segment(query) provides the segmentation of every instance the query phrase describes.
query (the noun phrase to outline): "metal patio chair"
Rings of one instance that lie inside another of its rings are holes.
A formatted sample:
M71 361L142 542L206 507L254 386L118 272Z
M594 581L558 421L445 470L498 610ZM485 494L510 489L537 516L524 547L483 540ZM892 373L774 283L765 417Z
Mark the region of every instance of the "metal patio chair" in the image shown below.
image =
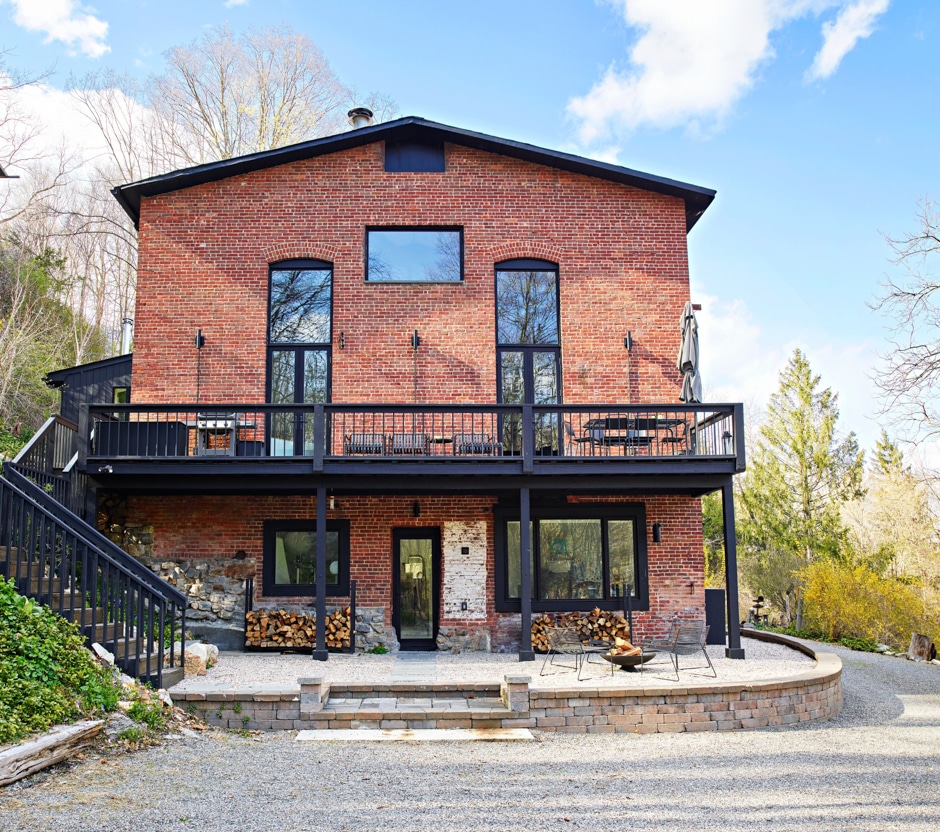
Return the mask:
M429 453L429 439L428 435L421 433L393 433L391 437L391 450L393 454L408 455L422 455Z
M700 620L693 622L684 622L678 625L671 644L664 643L657 648L658 652L669 655L672 661L675 674L675 681L679 682L679 662L680 656L690 656L702 653L713 676L717 678L717 673L706 650L706 642L709 626ZM706 666L694 666L688 669L704 668Z
M575 670L579 681L583 681L581 674L585 664L592 655L600 655L609 649L610 644L586 644L581 641L580 635L577 627L546 627L545 631L548 642L548 649L539 675L546 676L546 666L552 666L556 657L561 656L573 656L574 666L560 665L566 669Z
M386 438L384 434L366 433L354 433L344 436L344 455L363 454L367 454L384 455L386 451Z
M455 455L493 455L496 447L490 435L481 433L458 433L453 436L454 450Z

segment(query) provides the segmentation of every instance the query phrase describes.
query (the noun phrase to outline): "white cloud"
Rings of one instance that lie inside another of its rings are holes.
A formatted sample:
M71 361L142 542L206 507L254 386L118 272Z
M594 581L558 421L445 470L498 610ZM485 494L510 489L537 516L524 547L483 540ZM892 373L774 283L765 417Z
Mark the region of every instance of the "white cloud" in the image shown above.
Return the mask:
M771 395L779 387L779 374L797 347L807 356L813 372L821 377L821 386L830 388L839 395L840 416L839 428L842 433L855 432L863 449L871 449L880 433L880 427L874 417L879 408L870 376L876 357L873 343L835 340L822 331L817 339L803 337L785 342L770 343L743 299L721 302L693 283L692 296L704 306L698 316L701 353L701 372L706 402L744 402L748 421L755 421L760 417Z
M816 60L831 71L860 38L868 35L876 17L884 11L890 0L708 0L609 0L620 9L628 26L641 33L628 52L630 67L624 70L612 65L586 95L569 100L568 114L580 123L579 139L587 145L607 138L610 133L629 132L640 127L671 128L682 125L697 131L718 127L734 105L756 82L760 69L775 57L771 36L776 31L807 15L818 15L835 6L842 10L835 22L823 25L824 44Z
M28 30L46 34L45 42L61 41L71 49L76 49L91 58L98 58L111 50L105 41L108 31L108 23L92 14L95 10L82 6L74 0L10 0L15 9L13 19L16 24Z
M230 8L239 6L243 6L248 4L249 0L225 0L224 4L226 8Z
M852 50L858 41L871 35L877 20L888 8L890 0L857 0L859 1L841 10L835 21L825 23L822 28L824 42L807 74L810 80L828 78L837 68L847 53Z

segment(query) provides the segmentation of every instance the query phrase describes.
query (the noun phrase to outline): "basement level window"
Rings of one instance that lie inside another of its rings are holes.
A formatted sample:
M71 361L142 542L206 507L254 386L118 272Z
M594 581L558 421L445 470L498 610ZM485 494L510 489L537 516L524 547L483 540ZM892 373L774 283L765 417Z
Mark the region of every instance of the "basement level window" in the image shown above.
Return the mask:
M270 521L264 523L263 595L313 596L316 592L316 524L315 520L285 521ZM326 594L330 596L347 595L349 590L349 521L327 521L326 538Z
M458 283L462 281L463 256L463 231L459 228L381 228L367 230L367 259L366 281L377 283Z

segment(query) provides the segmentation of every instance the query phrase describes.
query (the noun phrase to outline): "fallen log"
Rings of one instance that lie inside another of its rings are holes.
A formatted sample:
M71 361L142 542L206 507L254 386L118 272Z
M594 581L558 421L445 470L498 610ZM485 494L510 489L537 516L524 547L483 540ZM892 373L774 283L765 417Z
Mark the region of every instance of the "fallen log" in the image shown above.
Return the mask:
M44 735L15 746L0 750L0 786L7 785L70 757L80 750L102 731L104 723L101 719L64 726L56 726Z

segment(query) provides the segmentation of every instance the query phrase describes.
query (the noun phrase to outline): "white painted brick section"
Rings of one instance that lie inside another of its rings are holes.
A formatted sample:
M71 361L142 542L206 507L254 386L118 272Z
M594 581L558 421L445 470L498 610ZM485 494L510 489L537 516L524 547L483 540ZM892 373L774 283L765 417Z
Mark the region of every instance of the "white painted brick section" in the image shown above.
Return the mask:
M487 538L485 521L467 522L445 522L443 533L443 616L448 619L479 620L486 618L486 556ZM468 605L467 611L461 611L461 604L465 600ZM464 548L468 549L468 554L463 553Z

